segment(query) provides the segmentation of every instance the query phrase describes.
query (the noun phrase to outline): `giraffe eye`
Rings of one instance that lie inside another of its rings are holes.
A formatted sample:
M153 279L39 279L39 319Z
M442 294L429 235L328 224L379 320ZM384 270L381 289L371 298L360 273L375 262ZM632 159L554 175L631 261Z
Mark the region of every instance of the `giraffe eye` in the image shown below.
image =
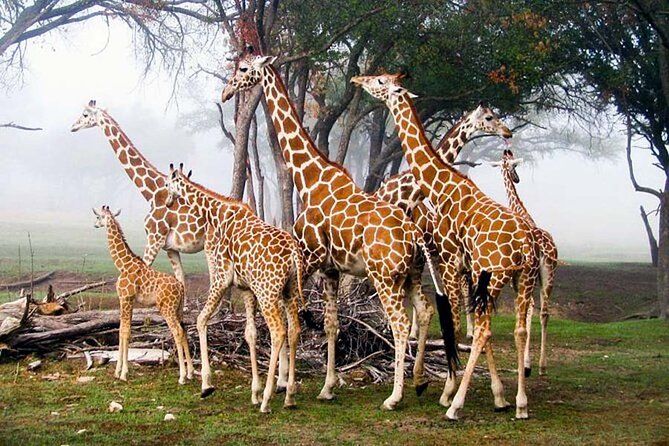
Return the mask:
M492 116L488 116L484 119L487 121L492 121L493 117L492 119Z
M248 68L246 67L240 67L240 72L244 73L248 71Z
M378 83L381 85L383 85L385 83L384 80L380 79L378 79Z

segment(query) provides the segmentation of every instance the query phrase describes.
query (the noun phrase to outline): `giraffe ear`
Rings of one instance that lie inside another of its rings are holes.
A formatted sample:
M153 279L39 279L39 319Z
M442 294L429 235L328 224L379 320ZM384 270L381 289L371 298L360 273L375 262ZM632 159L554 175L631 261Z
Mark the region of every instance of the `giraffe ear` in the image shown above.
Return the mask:
M114 214L113 215L114 217L118 217L120 215L121 211L121 209L120 209Z
M95 216L98 217L100 216L96 209L94 208L92 208L92 211Z
M523 163L524 159L522 158L516 158L512 160L511 159L510 164L513 166L519 165L519 164Z
M419 96L409 91L407 91L407 95L411 98L414 99L412 98L416 98Z
M494 162L489 162L489 165L493 167L498 167L502 166L502 162L500 161L492 161Z

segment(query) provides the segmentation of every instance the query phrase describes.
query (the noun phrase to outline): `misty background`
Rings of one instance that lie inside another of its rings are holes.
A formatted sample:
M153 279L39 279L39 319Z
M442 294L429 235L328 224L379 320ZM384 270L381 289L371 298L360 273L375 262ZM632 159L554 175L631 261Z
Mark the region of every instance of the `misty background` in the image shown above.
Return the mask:
M165 72L144 72L144 63L134 52L132 32L122 25L111 25L111 31L96 21L70 27L66 33L53 33L27 49L24 77L0 92L0 122L12 121L25 125L42 127L43 131L33 132L0 129L0 148L3 158L0 180L0 230L18 237L29 231L35 233L46 227L68 234L91 234L93 219L90 209L104 204L123 209L121 223L133 240L141 240L143 218L149 207L125 175L101 131L95 128L72 133L68 130L90 98L107 108L140 151L158 168L165 172L170 162L184 162L188 169L193 169L195 180L221 193L228 193L231 187L232 145L220 132L215 101L219 98L222 81L203 73L182 80L175 92L172 78ZM539 225L551 232L555 238L562 258L568 260L649 261L648 243L639 214L639 204L653 210L658 201L634 191L630 183L624 153L625 142L622 125L618 125L603 144L604 156L588 157L587 151L563 150L540 156L518 167L521 182L518 186L519 194ZM266 141L264 126L259 126L259 147L266 180L268 221L280 221L274 168ZM483 165L468 172L481 189L505 205L506 197L499 169ZM636 174L645 184L659 184L662 172L652 166L651 156L643 150L634 150ZM226 74L226 62L205 54L201 59L207 68ZM514 150L522 157L534 149L521 138L514 138ZM223 109L229 129L233 131L233 111L229 105ZM355 175L357 163L347 159L346 165ZM135 241L132 247L139 253L144 247ZM657 227L656 216L651 216L651 226ZM570 131L568 123L560 123L560 127ZM502 144L501 140L490 141L486 144ZM365 154L355 152L354 159ZM552 122L541 122L547 128Z

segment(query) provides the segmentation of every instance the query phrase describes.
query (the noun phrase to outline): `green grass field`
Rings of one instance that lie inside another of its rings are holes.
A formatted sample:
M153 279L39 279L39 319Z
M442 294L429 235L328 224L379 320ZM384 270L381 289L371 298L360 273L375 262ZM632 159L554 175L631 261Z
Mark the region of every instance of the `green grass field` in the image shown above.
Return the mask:
M385 412L378 408L390 392L391 384L346 386L337 390L338 398L330 403L315 400L324 377L301 375L297 410L283 410L281 395L274 398L271 415L261 415L249 402L250 375L215 363L217 392L206 400L199 399L199 381L178 387L176 366L142 367L132 364L128 384L114 380L112 366L85 373L82 361L57 361L49 357L39 372L28 372L25 367L33 358L23 358L18 362L0 357L0 445L123 444L490 444L669 444L669 324L658 320L620 321L628 315L648 311L654 304L654 269L642 264L571 263L558 271L549 335L549 375L527 379L531 419L517 422L512 413L494 413L488 377L475 376L459 423L444 420L445 409L437 405L442 383L434 382L420 399L416 396L408 378L404 400L396 412ZM56 230L36 227L31 229L36 271L61 270L78 279L111 278L116 274L107 253L103 233L87 227ZM496 354L509 401L514 402L515 388L512 305L506 295L494 320ZM0 224L0 283L19 279L18 244L22 245L21 277L25 278L29 264L26 230ZM185 267L188 274L207 272L202 256L185 256ZM112 289L88 295L112 308L116 300ZM129 240L134 249L141 253L143 234L130 233ZM124 412L111 414L106 409L112 400L123 403ZM161 270L171 270L163 253L156 264ZM96 377L92 382L78 383L77 377L85 375ZM177 417L172 423L162 421L167 410ZM15 293L0 292L0 301L15 297ZM53 382L42 378L57 372L61 377ZM202 292L191 289L190 298L202 298ZM56 291L64 291L67 284L62 278ZM431 336L438 337L437 324L433 321ZM534 340L540 327L534 321Z
M593 444L666 443L669 439L669 331L666 324L656 320L598 324L555 320L551 328L551 351L548 377L533 376L528 381L531 420L515 421L512 413L493 413L488 379L478 376L472 385L460 422L454 423L443 420L444 409L437 405L441 383L434 383L419 400L408 385L405 398L397 412L386 412L377 408L390 391L390 385L340 388L335 402L320 402L315 399L322 380L317 377L303 377L296 410L282 410L280 396L273 401L273 414L263 415L250 405L248 376L236 370L220 369L214 377L219 390L211 397L201 401L197 381L182 387L176 384L177 369L173 366L151 368L133 365L128 384L114 380L111 367L86 373L79 362L49 362L45 369L37 373L26 372L27 359L0 365L0 426L1 444L195 444L221 443L234 444L470 444L486 442L537 444ZM512 368L512 317L499 315L495 321L498 358L503 368ZM514 401L514 376L508 371L502 374L508 401ZM123 403L124 412L111 414L105 410L112 399ZM94 376L96 380L85 384L77 383L76 378L84 374ZM42 376L57 372L62 375L58 381L45 381ZM176 422L163 422L166 410L176 415Z

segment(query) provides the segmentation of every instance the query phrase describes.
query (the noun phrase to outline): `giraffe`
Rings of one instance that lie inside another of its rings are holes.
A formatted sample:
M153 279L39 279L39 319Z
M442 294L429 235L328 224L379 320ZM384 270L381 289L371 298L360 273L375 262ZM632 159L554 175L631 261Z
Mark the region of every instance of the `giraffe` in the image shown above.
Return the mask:
M539 374L544 376L546 372L546 358L547 328L549 316L548 308L554 282L555 272L558 265L558 251L550 232L538 227L518 195L515 184L519 183L520 179L516 171L516 166L522 162L522 158L514 158L512 150L508 149L503 152L501 161L490 163L496 167L500 167L509 203L511 210L525 219L532 229L536 240L539 246L539 273L540 295L541 345L540 349ZM530 305L528 315L528 332L525 357L525 367L526 375L530 374L531 369L530 342L530 330L533 305Z
M229 80L222 93L222 101L226 102L238 91L247 90L261 84L285 160L303 204L303 208L294 225L294 231L305 255L305 276L317 272L324 282L325 328L328 344L327 368L325 382L318 399L329 400L334 398L333 388L338 382L335 369L335 348L338 329L336 296L339 275L343 273L368 278L376 290L393 332L395 350L393 391L380 407L386 410L394 410L403 397L404 375L404 361L410 323L403 302L405 288L419 314L419 337L414 372L414 381L417 393L421 394L427 385L423 377L423 360L429 322L434 311L421 290L420 273L414 266L416 253L423 251L433 272L427 251L418 229L398 207L381 201L359 189L344 169L321 154L302 125L278 72L272 65L276 57L256 55L251 47L239 58L235 73ZM449 305L438 290L437 301L448 364L454 369L457 356Z
M255 313L257 303L270 331L271 341L271 352L268 373L259 411L266 413L271 412L269 404L275 390L275 374L280 353L286 340L286 328L284 318L284 308L287 321L287 339L289 350L288 378L284 406L290 408L295 406L296 381L295 372L296 349L300 331L298 312L298 299L302 300L302 275L303 261L299 246L288 232L269 225L255 215L247 205L216 193L190 180L190 174L184 175L181 167L177 170L171 165L167 186L169 191L167 205L180 198L192 208L195 214L204 218L207 223L204 249L209 267L210 287L206 303L197 318L197 322L202 362L202 398L210 395L215 389L212 385L207 340L207 323L218 307L225 290L233 284L243 292L246 311L245 338L249 346L252 372L252 404L258 404L261 386L257 367Z
M147 242L143 255L144 262L151 266L161 248L166 251L176 277L185 285L185 279L180 257L180 253L195 253L203 250L204 240L204 219L197 217L190 208L180 200L171 208L165 205L167 194L165 175L156 169L138 150L107 111L97 106L95 100L91 100L84 109L82 114L71 127L72 132L93 127L100 127L129 178L138 189L144 198L150 205L150 210L144 220Z
M353 77L352 82L363 87L366 91L386 104L394 118L405 155L422 191L435 208L435 223L434 240L441 256L440 267L446 293L451 294L459 293L459 278L463 269L470 271L476 287L469 300L475 317L475 328L471 352L458 390L451 403L451 396L456 387L454 373L449 373L440 402L444 406L450 405L446 414L447 419L456 420L462 407L475 365L484 347L491 376L491 386L497 411L510 407L504 398L502 383L497 372L492 350L490 310L504 285L512 280L517 284L515 340L518 366L518 389L516 397L516 419L528 418L527 400L523 367L527 309L531 300L538 269L537 254L529 224L482 193L471 180L440 159L428 141L411 99L415 96L399 84L400 75L379 75Z
M115 266L120 273L116 283L116 288L119 300L120 312L119 345L115 377L126 382L128 370L128 349L130 340L133 306L135 301L148 306L157 306L165 320L173 336L178 357L179 371L179 384L185 384L185 378L192 379L194 371L187 340L187 335L181 323L184 299L184 285L174 276L155 270L144 263L142 259L135 255L129 247L117 219L120 211L113 213L108 206L103 206L98 210L92 209L96 219L95 228L106 227L109 251Z
M425 197L410 169L385 180L374 194L377 198L400 207L419 227L423 233L427 245L433 254L438 257L432 235L433 229L434 212L424 201ZM476 109L466 114L443 136L436 149L437 152L446 163L453 164L464 146L477 131L506 138L512 138L512 132L492 109L481 102ZM448 296L451 301L451 308L459 312L460 305L466 302L460 297L468 295L470 286L467 273L461 278L461 294ZM470 312L466 312L467 322L467 338L473 337L473 319ZM414 310L410 338L417 338L417 314ZM455 317L455 331L458 338L460 331L460 318L458 313Z

